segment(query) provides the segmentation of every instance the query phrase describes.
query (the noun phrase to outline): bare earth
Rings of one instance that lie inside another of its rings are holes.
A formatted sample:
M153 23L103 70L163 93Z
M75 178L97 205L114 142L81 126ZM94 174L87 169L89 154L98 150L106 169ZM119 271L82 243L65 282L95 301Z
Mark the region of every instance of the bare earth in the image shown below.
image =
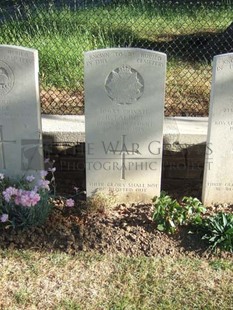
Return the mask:
M171 236L158 231L151 217L153 209L153 205L120 205L108 211L102 209L87 212L84 207L64 208L61 203L58 203L55 210L44 227L30 229L26 231L12 231L10 228L3 231L0 236L0 244L3 249L31 249L46 252L60 251L72 254L82 251L88 252L93 251L100 253L120 253L129 256L156 256L163 257L168 255L177 258L186 256L206 259L210 259L214 256L208 250L208 246L200 237L197 233L191 234L188 227L184 227L175 234ZM223 252L216 255L226 258L233 258L233 254ZM232 205L227 210L233 212ZM210 212L215 212L215 210L210 210Z

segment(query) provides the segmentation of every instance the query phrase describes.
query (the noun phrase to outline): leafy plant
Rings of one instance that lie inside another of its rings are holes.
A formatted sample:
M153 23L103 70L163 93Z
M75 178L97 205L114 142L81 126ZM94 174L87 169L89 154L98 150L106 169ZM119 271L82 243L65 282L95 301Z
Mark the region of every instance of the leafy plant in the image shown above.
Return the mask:
M182 200L182 201L184 204L183 208L184 208L186 212L184 212L185 220L185 222L189 222L191 224L201 224L203 220L202 215L203 214L206 212L206 209L199 200L199 199L191 197L187 197L185 196Z
M201 214L205 212L205 209L197 198L188 197L184 197L182 206L176 201L178 200L172 198L164 192L161 192L160 197L156 197L152 200L154 204L154 212L152 218L157 224L157 229L169 233L174 233L179 225L183 225L195 223L200 223L202 220Z
M233 214L226 214L221 212L214 216L210 217L209 217L205 220L201 226L201 227L205 233L203 237L201 238L207 240L210 245L210 248L215 252L218 247L222 250L233 252Z

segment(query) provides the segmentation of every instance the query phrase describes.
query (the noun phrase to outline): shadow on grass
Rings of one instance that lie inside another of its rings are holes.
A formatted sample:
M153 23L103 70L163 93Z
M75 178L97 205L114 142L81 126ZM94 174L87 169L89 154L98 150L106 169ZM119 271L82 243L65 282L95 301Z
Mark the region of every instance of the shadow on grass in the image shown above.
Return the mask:
M233 52L233 47L232 43L233 39L233 22L224 32L197 32L185 35L178 35L168 34L154 35L154 40L143 39L132 31L126 30L121 28L105 31L105 36L110 39L112 43L112 47L129 47L150 49L161 52L166 53L169 59L173 59L192 63L196 62L205 63L210 63L214 56L220 54ZM98 37L99 33L98 30L93 30L92 35ZM149 36L153 36L151 32Z

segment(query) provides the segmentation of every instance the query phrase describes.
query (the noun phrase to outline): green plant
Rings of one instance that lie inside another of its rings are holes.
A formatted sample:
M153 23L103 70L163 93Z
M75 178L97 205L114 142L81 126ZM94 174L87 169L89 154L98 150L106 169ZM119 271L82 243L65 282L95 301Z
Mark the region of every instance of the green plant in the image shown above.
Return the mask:
M223 260L225 259L215 259L217 260L212 260L209 262L209 266L214 270L218 271L219 270L223 270L232 269L233 267L233 261Z
M164 2L158 5L157 1L128 1L124 4L104 6L100 5L74 9L68 5L68 1L60 1L65 3L58 8L53 1L49 1L49 8L38 1L32 1L31 5L25 4L19 5L16 10L9 13L1 3L0 14L0 43L25 46L38 49L40 56L40 64L41 84L44 89L54 87L58 89L78 90L83 89L83 51L101 48L121 46L134 46L138 47L144 42L153 46L161 42L167 41L166 45L177 36L209 32L213 33L223 31L231 23L233 12L230 8L222 5L217 6L195 7L191 11L187 5L177 5L173 6ZM194 91L203 93L203 84L208 83L211 73L211 66L206 64L200 71L191 64L183 60L179 63L176 57L171 57L167 75L172 77L167 86L182 88L182 93ZM192 79L187 78L189 72L195 73ZM197 87L191 81L197 81L199 77L199 82ZM188 68L187 73L184 68ZM187 77L182 80L182 76ZM204 97L208 96L207 92Z
M205 209L197 198L188 197L184 197L181 205L176 201L178 200L172 198L164 192L161 192L160 197L156 197L152 200L154 204L154 212L152 218L157 224L157 229L169 233L173 233L176 231L177 227L181 225L194 224L200 223L202 221L201 214L205 212Z
M199 200L200 199L185 196L182 200L182 201L184 204L183 208L185 209L184 215L185 217L185 222L189 221L188 222L193 225L197 224L201 224L203 220L202 215L203 214L206 212L206 209Z
M226 214L221 212L221 213L216 214L215 216L209 217L202 222L201 228L205 234L202 238L203 239L207 240L210 245L210 248L214 251L216 251L218 247L219 248L226 251L233 252L233 214Z
M155 222L156 222L158 230L167 232L168 233L174 233L178 225L182 224L182 211L181 207L176 200L173 200L168 194L167 196L165 192L161 192L161 193L160 197L156 197L152 200L154 204L154 212L152 217Z

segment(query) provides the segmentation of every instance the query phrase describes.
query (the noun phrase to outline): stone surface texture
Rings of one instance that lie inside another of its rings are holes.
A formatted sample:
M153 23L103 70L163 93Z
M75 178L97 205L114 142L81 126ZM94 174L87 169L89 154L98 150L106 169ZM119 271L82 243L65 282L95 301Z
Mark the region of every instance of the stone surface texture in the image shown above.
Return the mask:
M218 55L214 57L213 68L213 76L211 94L208 132L206 152L202 199L204 204L208 205L218 203L232 203L233 197L233 176L232 172L233 160L233 53L228 54Z
M86 128L86 162L87 196L91 196L98 191L104 193L112 193L118 201L143 201L150 200L152 196L159 195L160 191L162 158L162 146L164 111L164 98L166 63L166 54L147 50L130 48L103 49L85 53L85 106Z
M41 119L39 98L38 67L38 52L35 50L21 47L0 45L0 172L10 176L15 176L29 174L39 170L43 169L43 161Z

